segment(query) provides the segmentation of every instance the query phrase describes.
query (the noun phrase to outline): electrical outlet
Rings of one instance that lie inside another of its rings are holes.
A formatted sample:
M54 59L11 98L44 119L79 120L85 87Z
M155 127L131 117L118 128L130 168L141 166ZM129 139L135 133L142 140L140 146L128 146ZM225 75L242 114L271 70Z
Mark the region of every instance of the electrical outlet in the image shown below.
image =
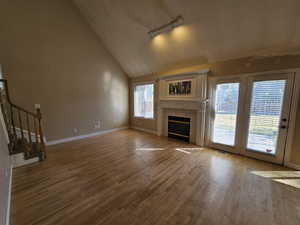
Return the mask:
M99 121L95 121L94 128L97 129L101 128L101 122Z
M77 127L76 129L75 127L73 130L74 133L77 133L78 131Z

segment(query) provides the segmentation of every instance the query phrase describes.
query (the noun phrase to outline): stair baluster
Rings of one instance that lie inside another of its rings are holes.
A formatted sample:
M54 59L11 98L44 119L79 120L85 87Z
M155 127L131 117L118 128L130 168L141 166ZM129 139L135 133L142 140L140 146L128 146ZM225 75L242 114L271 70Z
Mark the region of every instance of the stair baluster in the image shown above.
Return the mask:
M27 128L28 133L28 137L30 146L32 146L32 140L31 133L30 122L29 117L27 112L26 114Z
M34 120L34 125L35 139L35 140L38 145L39 140L38 135L38 130L35 118Z
M13 132L13 137L15 140L17 136L15 123L14 118L14 112L13 105L10 105L11 119L12 126ZM8 129L10 129L9 127Z
M18 114L19 124L19 128L20 128L22 143L24 140L24 133L22 119L20 110L18 110Z

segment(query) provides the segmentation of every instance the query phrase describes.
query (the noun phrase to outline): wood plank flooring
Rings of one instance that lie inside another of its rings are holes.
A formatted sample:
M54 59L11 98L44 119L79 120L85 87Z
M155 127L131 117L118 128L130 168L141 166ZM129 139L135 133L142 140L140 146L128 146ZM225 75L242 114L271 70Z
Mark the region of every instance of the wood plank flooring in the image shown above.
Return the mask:
M12 214L12 225L300 225L300 189L276 182L271 179L254 175L250 171L260 171L287 170L282 167L252 159L208 149L188 151L176 151L176 148L191 147L197 147L170 139L131 130L125 130L97 137L60 145L48 147L48 157L46 161L15 169L13 173Z

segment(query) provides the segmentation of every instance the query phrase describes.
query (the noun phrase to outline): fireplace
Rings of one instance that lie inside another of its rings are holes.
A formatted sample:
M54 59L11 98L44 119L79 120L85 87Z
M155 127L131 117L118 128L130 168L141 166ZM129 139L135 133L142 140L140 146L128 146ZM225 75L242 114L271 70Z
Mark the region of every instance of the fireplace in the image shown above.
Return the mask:
M201 146L204 146L205 139L206 117L205 119L207 104L207 80L210 69L203 69L205 70L193 71L186 73L165 75L158 80L158 100L156 116L157 124L157 135L162 136L166 136L178 139ZM192 89L179 94L177 93L178 89L182 88L182 82L189 82L188 87Z
M190 134L191 124L191 120L190 118L174 116L168 116L168 137L174 138L188 142L190 142Z

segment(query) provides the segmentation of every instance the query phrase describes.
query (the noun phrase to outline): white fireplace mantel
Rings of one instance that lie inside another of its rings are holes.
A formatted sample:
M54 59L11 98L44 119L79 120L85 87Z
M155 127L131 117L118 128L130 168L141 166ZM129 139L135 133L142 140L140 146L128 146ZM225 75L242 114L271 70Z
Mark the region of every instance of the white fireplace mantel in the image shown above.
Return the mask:
M210 70L202 70L184 74L179 74L167 76L159 80L159 95L157 109L157 134L160 136L168 134L164 131L166 131L167 127L166 119L167 115L181 115L192 119L191 130L192 134L191 135L191 141L203 147L204 143L205 117L206 108L207 88L207 77ZM185 80L188 79L193 81L192 86L193 90L191 96L173 96L171 97L166 95L168 81L176 81Z

